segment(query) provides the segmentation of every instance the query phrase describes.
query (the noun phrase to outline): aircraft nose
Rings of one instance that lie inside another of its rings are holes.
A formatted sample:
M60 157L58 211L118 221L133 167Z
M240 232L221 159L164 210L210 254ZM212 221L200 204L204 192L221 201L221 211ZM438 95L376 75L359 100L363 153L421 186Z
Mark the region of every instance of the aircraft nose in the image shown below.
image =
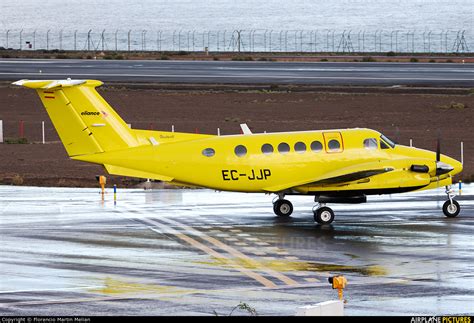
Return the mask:
M463 169L463 165L458 161L457 160L453 160L453 163L451 164L453 167L454 168L452 172L454 176L455 175L461 173Z

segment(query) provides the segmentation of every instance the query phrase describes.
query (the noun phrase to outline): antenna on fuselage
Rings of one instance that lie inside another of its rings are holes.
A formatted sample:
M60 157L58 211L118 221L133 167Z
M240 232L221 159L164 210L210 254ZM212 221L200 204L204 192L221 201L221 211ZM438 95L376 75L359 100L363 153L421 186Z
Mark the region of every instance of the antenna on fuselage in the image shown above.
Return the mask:
M244 124L240 124L241 129L243 134L245 135L249 135L253 134L252 132L246 123L242 123Z

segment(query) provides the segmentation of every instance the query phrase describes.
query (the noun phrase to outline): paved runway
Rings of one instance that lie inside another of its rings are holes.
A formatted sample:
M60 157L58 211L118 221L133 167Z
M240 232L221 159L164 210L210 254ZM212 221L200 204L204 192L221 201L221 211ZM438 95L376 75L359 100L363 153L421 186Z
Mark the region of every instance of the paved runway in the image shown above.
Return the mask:
M327 276L344 273L349 282L345 294L347 315L414 315L473 314L474 292L474 186L466 186L459 200L463 208L459 217L452 219L444 217L440 208L446 196L441 190L370 198L371 203L360 205L334 205L337 220L330 226L318 226L313 223L310 197L291 197L295 207L294 217L280 220L272 212L270 195L217 192L206 190L119 190L116 206L110 190L102 201L99 189L43 188L0 186L0 315L215 315L228 315L239 302L245 302L261 315L294 315L296 307L338 298L327 282ZM239 310L233 314L246 314Z
M385 86L404 85L457 87L474 87L474 64L432 63L361 63L355 62L339 63L322 62L318 63L257 62L215 61L156 61L146 60L142 61L76 60L46 60L2 59L0 63L0 80L13 81L26 78L33 79L56 79L60 78L97 79L104 81L137 82L194 83L229 84L301 84L324 85L381 85Z

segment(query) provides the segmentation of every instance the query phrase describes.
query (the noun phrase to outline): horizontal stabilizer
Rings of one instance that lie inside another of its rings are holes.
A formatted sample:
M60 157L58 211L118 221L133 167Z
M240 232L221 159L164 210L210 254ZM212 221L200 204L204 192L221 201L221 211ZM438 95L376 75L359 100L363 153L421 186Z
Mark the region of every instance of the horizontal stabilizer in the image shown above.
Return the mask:
M32 80L22 79L11 84L15 85L22 86L29 88L36 89L52 89L66 87L70 87L80 85L86 83L86 80L73 80L69 79L63 80ZM99 86L103 84L103 83L99 81L94 81L98 83L93 86Z

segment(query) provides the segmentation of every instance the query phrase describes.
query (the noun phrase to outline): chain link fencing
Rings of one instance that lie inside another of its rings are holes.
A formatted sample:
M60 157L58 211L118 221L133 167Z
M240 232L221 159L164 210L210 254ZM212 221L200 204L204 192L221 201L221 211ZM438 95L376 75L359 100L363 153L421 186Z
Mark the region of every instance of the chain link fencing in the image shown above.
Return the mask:
M267 30L263 29L247 30L210 30L206 31L192 30L85 30L28 30L6 30L0 31L0 49L42 50L95 51L138 51L235 52L302 53L383 53L387 52L402 53L468 53L472 49L473 37L465 30L341 30Z

